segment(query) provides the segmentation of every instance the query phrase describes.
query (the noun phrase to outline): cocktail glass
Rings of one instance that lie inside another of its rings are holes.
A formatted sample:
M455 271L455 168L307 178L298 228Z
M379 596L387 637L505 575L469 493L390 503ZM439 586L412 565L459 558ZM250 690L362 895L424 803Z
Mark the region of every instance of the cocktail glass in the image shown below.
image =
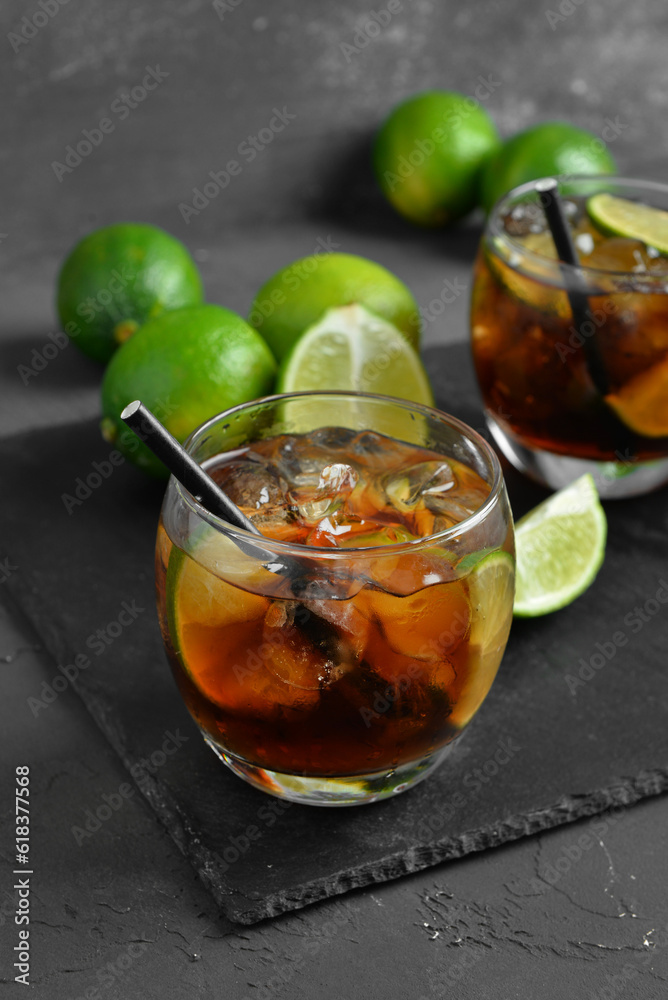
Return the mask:
M303 803L336 806L370 802L405 790L436 768L488 694L504 651L511 622L514 588L514 541L512 519L498 458L485 441L465 424L434 409L384 397L351 393L300 393L243 404L207 421L186 442L187 451L211 473L266 537L234 528L205 510L173 478L168 485L158 532L156 562L158 605L165 646L181 695L208 744L238 776L269 793Z
M500 201L490 215L476 261L471 310L473 356L490 430L504 454L515 467L553 488L560 488L587 471L592 473L602 497L622 497L643 493L668 481L668 257L641 241L600 231L587 212L587 199L602 192L664 210L668 209L668 186L619 177L559 177L560 192L581 264L577 268L558 261L534 182L518 187Z

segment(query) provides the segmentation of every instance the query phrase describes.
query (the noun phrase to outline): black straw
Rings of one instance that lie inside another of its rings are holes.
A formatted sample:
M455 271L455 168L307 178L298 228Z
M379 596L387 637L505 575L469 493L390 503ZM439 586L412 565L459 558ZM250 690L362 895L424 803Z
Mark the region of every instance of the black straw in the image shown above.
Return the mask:
M559 260L572 266L579 267L580 263L578 256L565 215L559 194L557 181L553 177L537 181L535 188L538 193L550 230L555 246Z
M231 500L205 470L201 468L149 409L138 399L123 408L120 417L167 467L172 474L206 510L238 528L245 529L261 539L266 538ZM305 599L320 599L350 596L351 576L348 572L338 573L338 591L334 579L337 575L332 570L326 579L321 579L301 559L263 549L261 544L246 539L232 538L239 549L254 558L262 560L266 569L286 579L290 586L291 595ZM340 638L331 624L312 613L299 627L324 648L333 648Z
M244 529L257 535L261 534L253 523L230 499L205 470L201 468L149 409L140 400L135 400L123 409L120 415L121 419L140 437L176 478L206 510L230 523L235 527Z
M584 333L584 325L587 321L591 325L591 312L582 276L577 269L573 274L564 273L564 285L568 298L575 328L581 338L587 366L590 375L595 386L602 396L606 396L609 391L608 380L595 337ZM559 261L576 269L580 268L580 261L571 234L558 191L558 184L555 178L545 178L535 183L535 189L538 195L548 223Z

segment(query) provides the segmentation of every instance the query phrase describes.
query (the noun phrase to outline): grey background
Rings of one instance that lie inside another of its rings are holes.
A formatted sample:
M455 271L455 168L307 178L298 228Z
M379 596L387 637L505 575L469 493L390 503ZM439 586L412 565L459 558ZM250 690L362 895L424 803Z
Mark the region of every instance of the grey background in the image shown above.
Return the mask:
M99 369L66 352L25 387L16 370L56 327L53 300L56 271L72 244L94 227L120 220L152 221L185 241L200 263L209 299L246 314L255 291L277 268L315 249L318 237L334 239L343 251L364 254L383 263L409 283L421 306L439 294L446 278L467 282L478 233L475 218L446 233L423 232L402 221L379 198L368 164L369 139L392 104L418 90L439 87L472 94L482 78L493 83L486 105L504 136L543 119L562 118L600 134L609 118L624 127L611 147L621 170L661 179L668 140L668 64L665 58L668 10L662 0L635 3L561 0L536 3L406 0L375 38L365 28L370 10L385 11L384 4L241 0L224 11L203 0L131 3L126 0L68 0L25 45L10 38L39 8L36 2L5 1L2 6L0 77L2 82L0 295L4 362L1 387L2 431L96 412ZM201 213L186 224L178 208L233 157L244 169ZM460 295L445 314L425 328L425 345L466 337L466 295ZM106 116L115 126L79 165L58 179L52 165ZM239 144L269 124L275 106L296 117L250 163L238 153ZM116 99L140 85L148 66L169 75L123 119L111 110Z
M448 232L425 233L402 222L379 199L368 169L368 139L388 109L402 97L431 86L472 93L481 76L499 82L487 105L503 134L549 118L564 118L600 134L608 117L625 125L612 150L622 171L663 180L668 138L668 63L665 57L668 10L662 0L561 2L564 17L551 27L546 12L560 12L555 0L464 3L406 0L385 30L347 60L341 45L352 44L370 9L381 11L385 4L242 0L221 19L210 2L70 0L15 54L8 37L39 3L4 0L0 35L2 102L0 213L0 427L3 434L97 413L100 369L68 347L25 387L16 371L56 328L52 297L58 265L72 244L91 228L119 220L153 221L185 241L201 266L209 299L245 313L256 289L273 271L331 236L343 250L376 258L408 282L422 306L438 295L446 278L468 284L479 228L475 218ZM70 829L128 777L70 690L35 720L25 702L55 670L29 626L8 602L0 620L3 685L3 817L10 792L7 770L28 759L33 768L35 882L32 995L50 1000L91 996L105 1000L136 998L456 997L460 1000L590 997L616 974L615 997L661 998L668 977L666 799L648 801L618 817L552 888L537 892L531 879L567 855L589 823L562 829L385 886L366 890L243 932L222 925L204 891L137 794L79 848ZM185 225L178 208L255 133L284 105L297 118L198 216ZM77 168L58 181L50 165L109 113L112 103L155 66L170 75L129 114ZM425 332L425 345L465 339L467 304L463 293ZM0 976L10 980L11 876L2 866ZM136 943L146 946L125 970L118 963ZM8 987L8 997L27 995L17 986ZM4 833L1 854L10 862Z

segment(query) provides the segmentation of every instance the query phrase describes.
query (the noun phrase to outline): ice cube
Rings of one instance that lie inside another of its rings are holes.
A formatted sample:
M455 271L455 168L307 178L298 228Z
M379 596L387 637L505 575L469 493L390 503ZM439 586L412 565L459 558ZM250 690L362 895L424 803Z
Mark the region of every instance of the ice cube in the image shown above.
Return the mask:
M296 602L291 601L271 605L265 616L263 632L263 658L269 671L290 687L308 691L318 691L326 681L333 662L310 641L305 629L300 628L298 613L302 607Z
M668 274L668 256L662 254L653 247L647 246L646 250L647 270L653 274L660 274L664 275Z
M538 233L544 231L547 227L544 213L540 205L536 202L526 202L515 205L507 215L503 217L504 228L511 237L522 237L532 233Z
M425 537L440 533L454 527L470 516L469 511L460 505L454 504L448 509L444 509L439 512L426 508L416 510L415 518L416 526L420 532L421 536Z
M301 519L308 524L315 524L328 517L338 510L356 486L359 478L357 472L350 466L343 463L332 463L311 471L299 474L294 478L292 486L288 494L290 501L297 506Z
M426 501L426 504L431 511L442 516L448 516L454 518L457 523L471 516L480 505L480 502L475 502L473 497L470 498L464 494L459 494L450 498L443 496L429 496Z
M593 236L589 233L581 233L575 236L574 242L577 250L580 256L588 256L594 251L595 243Z
M359 517L339 509L320 520L308 535L307 545L323 547L340 547L349 534L357 530L362 521ZM355 542L349 542L352 546Z
M279 477L284 481L286 488L290 488L298 482L303 476L319 476L320 471L328 459L321 450L308 447L304 438L297 436L285 436L280 447L273 456L273 461Z
M430 493L425 495L425 504L430 511L440 517L450 519L455 524L461 522L475 513L485 501L487 493L480 490L464 488L461 484L458 489L450 494L442 494ZM434 530L444 530L439 527Z
M315 634L315 643L327 651L333 664L329 671L328 682L332 682L338 679L361 661L366 644L369 630L369 622L358 610L352 601L318 600L303 603L302 608L314 614L315 620L324 619L332 626L331 634L320 640ZM302 621L307 630L309 624Z
M358 473L350 466L343 463L334 463L324 467L321 472L319 487L321 489L337 495L346 494L352 491L357 483L359 478Z
M249 517L261 534L271 538L283 541L301 541L303 531L298 521L296 513L291 507L283 505L271 507L249 512Z
M358 481L358 473L351 467L343 463L319 464L309 470L295 475L290 495L297 501L302 501L305 497L309 499L316 499L322 496L347 496L354 488Z
M365 457L368 455L375 455L384 450L388 442L384 437L372 431L364 431L357 434L355 438L351 441L351 448L354 453L359 454Z
M413 507L421 501L430 498L440 498L457 485L456 478L448 462L444 460L423 462L387 476L384 483L386 493L393 506L400 511Z
M362 464L373 471L387 470L407 463L414 454L415 447L392 439L373 431L367 430L359 433L350 441L349 448L351 456L358 456Z
M307 435L305 440L316 448L323 449L328 452L335 450L346 450L351 440L357 432L349 428L339 427L321 427Z
M317 600L304 602L292 601L272 604L265 615L263 634L268 669L285 683L303 690L318 690L337 680L355 666L362 657L370 624L350 601Z
M266 536L288 541L295 540L299 530L294 506L285 494L275 468L259 458L252 460L243 460L227 467L223 466L214 472L216 480L228 494L233 501L248 515L260 532Z
M274 468L264 462L243 460L232 465L220 467L214 471L214 478L227 493L236 505L252 511L264 508L285 505L285 498Z
M306 501L298 504L299 514L303 522L309 525L317 525L324 520L325 521L338 510L343 500L339 498L326 495L315 499Z
M558 259L553 239L549 231L544 231L536 234L532 231L523 241L523 246L532 253L544 257L554 260ZM521 256L518 261L515 262L515 266L520 266L522 262Z
M586 259L587 266L603 271L641 273L647 271L654 262L653 258L648 256L645 244L640 241L623 237L611 237L598 243Z

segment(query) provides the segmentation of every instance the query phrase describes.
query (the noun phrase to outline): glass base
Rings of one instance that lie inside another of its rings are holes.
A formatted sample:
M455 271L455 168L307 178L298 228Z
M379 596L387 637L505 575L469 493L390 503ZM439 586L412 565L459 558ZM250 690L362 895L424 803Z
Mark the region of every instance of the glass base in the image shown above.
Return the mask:
M668 482L668 458L644 462L632 462L598 461L575 458L521 444L509 436L490 414L486 412L486 418L491 434L502 452L515 468L541 484L556 490L566 486L585 473L592 473L600 497L604 499L620 499L644 494L656 489Z
M426 778L444 761L455 741L436 752L421 759L384 771L352 776L312 777L281 773L261 768L234 757L215 744L208 735L203 734L205 741L230 770L253 786L274 796L300 804L332 807L365 804L383 800L407 790Z

